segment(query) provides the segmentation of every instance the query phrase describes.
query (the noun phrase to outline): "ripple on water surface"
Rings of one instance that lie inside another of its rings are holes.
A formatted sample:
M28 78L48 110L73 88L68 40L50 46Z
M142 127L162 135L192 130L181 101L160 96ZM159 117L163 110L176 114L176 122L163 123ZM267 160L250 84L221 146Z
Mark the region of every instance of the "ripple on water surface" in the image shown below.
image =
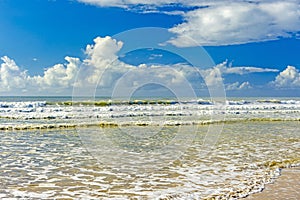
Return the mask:
M201 198L218 196L224 198L245 196L250 193L260 191L266 182L271 182L281 172L277 168L293 166L300 163L300 122L244 122L238 123L226 124L216 144L209 152L204 154L205 150L202 145L208 126L199 126L192 142L188 143L188 147L183 155L162 167L149 169L142 171L127 171L113 165L109 166L99 163L95 156L89 153L79 137L82 132L97 134L101 128L91 128L67 130L35 131L2 131L0 145L0 183L0 198L28 198L32 199L49 198L109 198L113 199L134 197L139 198L153 198L157 197L164 198ZM165 127L167 138L175 127ZM196 128L191 126L181 131L187 131ZM135 152L137 156L144 156L139 152ZM113 132L113 127L105 129ZM134 151L128 147L125 151ZM126 142L126 138L122 138L122 142ZM134 163L134 160L128 161Z

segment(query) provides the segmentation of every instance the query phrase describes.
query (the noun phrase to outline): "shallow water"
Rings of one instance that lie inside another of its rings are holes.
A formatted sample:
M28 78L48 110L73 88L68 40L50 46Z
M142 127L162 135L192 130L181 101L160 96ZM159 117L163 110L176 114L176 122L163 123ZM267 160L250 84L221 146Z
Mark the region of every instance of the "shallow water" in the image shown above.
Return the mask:
M222 133L216 137L215 145L209 147L203 144L209 126L161 126L157 134L149 136L145 135L133 135L139 132L144 134L153 132L151 127L145 127L129 126L125 129L114 127L103 128L97 127L62 130L6 131L1 131L0 152L0 198L28 198L32 199L49 198L78 198L91 199L95 198L122 199L134 198L139 199L168 198L202 199L217 196L224 199L242 197L254 192L260 191L266 182L271 182L280 172L279 168L300 164L300 122L296 121L282 122L238 122L225 124ZM175 136L188 135L187 141L183 142ZM107 154L110 147L119 153ZM175 155L167 159L173 151ZM111 147L105 144L110 141ZM119 135L125 131L127 135ZM182 147L176 146L177 142ZM147 161L145 165L142 161ZM90 139L86 138L90 135ZM107 156L103 159L103 155Z

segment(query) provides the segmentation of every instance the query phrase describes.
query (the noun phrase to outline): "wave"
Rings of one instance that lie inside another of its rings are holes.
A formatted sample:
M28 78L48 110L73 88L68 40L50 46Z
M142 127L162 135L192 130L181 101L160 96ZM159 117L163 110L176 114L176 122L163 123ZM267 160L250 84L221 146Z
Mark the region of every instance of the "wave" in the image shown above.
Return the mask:
M46 101L21 101L16 102L0 102L0 108L31 108L44 107L48 104L47 103Z
M187 100L165 99L153 99L147 100L149 99L121 100L115 100L108 99L104 100L100 100L72 101L73 100L67 101L48 101L50 100L42 101L0 101L0 108L33 108L49 106L94 106L99 107L117 105L173 105L180 104L184 105L187 104L210 105L214 105L217 103L223 103L226 105L251 105L274 104L298 105L300 105L300 100L296 99L250 99L230 100L226 100L216 101L209 99L191 99Z
M111 101L113 100L97 101L74 101L54 102L47 102L47 105L54 105L73 106L102 106L121 105L166 105L185 104L192 104L209 105L213 105L213 102L209 100L198 99L198 100L181 101L175 100L132 100L128 101L124 100L117 100Z
M300 111L300 103L297 99L283 100L270 99L264 100L251 99L243 100L230 100L222 103L204 99L178 101L166 99L168 100L151 100L113 101L109 100L93 101L80 101L76 102L68 101L38 101L0 102L0 130L15 130L37 129L70 128L85 126L91 122L93 126L103 122L110 122L100 125L104 127L112 126L143 125L161 125L182 125L205 124L217 123L223 120L226 123L233 121L243 120L262 121L299 121Z
M264 100L232 100L216 101L210 100L198 99L196 100L187 100L183 101L173 100L139 100L121 101L113 100L115 101L110 100L102 101L75 101L53 102L48 102L45 104L50 105L72 106L101 106L122 105L173 105L180 104L184 105L188 104L209 105L216 105L217 103L227 105L246 105L253 104L251 105L273 104L281 104L296 105L300 105L300 101L291 99L289 100L266 99Z
M146 126L189 126L194 125L201 126L217 124L245 123L250 122L292 122L292 121L296 122L300 122L300 118L296 119L291 119L269 118L263 118L241 119L237 118L235 119L216 120L180 121L167 121L169 120L163 121L99 121L79 123L75 122L63 123L49 123L47 124L43 123L21 124L4 124L0 125L0 130L4 131L13 130L39 130L62 129L66 129L85 128L92 127L107 128L120 127L141 126L139 127Z

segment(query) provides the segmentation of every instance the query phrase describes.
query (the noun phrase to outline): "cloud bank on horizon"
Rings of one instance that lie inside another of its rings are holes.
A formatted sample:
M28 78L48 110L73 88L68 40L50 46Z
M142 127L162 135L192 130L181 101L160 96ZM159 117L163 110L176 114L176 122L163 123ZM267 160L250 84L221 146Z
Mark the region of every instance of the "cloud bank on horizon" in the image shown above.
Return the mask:
M114 6L129 9L133 9L140 6L143 11L149 9L153 12L161 12L174 15L181 15L185 19L183 23L174 26L168 30L176 35L169 42L179 47L185 47L194 46L196 42L185 39L189 37L196 41L199 45L206 46L213 46L228 45L275 40L282 38L300 37L300 2L296 0L291 0L283 1L275 0L265 1L261 0L247 1L241 0L237 1L229 0L218 0L214 1L200 0L155 0L151 1L141 0L115 0L111 1L105 0L77 0L80 2L105 7L110 7ZM171 11L158 10L163 6L172 5ZM187 11L177 11L178 5L189 8Z
M43 75L32 76L28 75L27 71L20 68L13 59L6 56L1 57L2 62L0 69L0 92L7 93L11 92L20 94L24 93L47 94L63 94L70 93L73 86L85 89L97 85L111 90L114 84L121 76L130 71L132 75L127 81L127 87L133 87L135 83L137 85L145 79L145 75L153 77L159 77L165 81L166 86L172 87L176 86L180 87L184 79L193 80L193 73L195 68L187 64L181 63L170 65L158 65L160 64L150 65L142 64L135 66L124 62L120 60L117 54L121 49L123 45L123 41L118 41L109 36L104 37L98 37L94 39L94 44L88 44L85 49L86 59L82 60L73 57L65 56L66 64L57 64L45 70ZM232 67L225 61L210 69L200 70L202 76L207 86L213 86L219 81L224 81L223 77L232 74L241 76L246 74L257 73L275 73L280 72L276 69L272 69L248 66L242 66ZM294 67L288 66L285 70L279 73L275 80L267 85L279 88L285 88L290 86L295 87L300 87L300 72ZM251 89L253 86L247 81L243 82L225 83L226 90L236 90ZM220 73L222 77L217 77L216 73ZM175 69L170 72L170 68Z

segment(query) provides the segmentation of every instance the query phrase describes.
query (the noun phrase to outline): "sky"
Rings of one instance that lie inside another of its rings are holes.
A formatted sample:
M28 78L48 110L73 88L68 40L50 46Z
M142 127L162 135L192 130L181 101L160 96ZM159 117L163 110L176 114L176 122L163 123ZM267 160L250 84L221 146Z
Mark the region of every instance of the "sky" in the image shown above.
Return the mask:
M87 95L108 96L122 94L130 95L138 91L147 95L162 95L172 93L176 95L187 96L191 95L206 96L210 94L242 97L247 96L285 97L300 96L300 1L296 0L279 1L275 0L264 1L260 0L247 1L241 0L217 0L213 1L199 0L72 0L65 1L44 0L30 0L25 3L21 0L0 0L0 96L15 95L19 96L28 95Z

